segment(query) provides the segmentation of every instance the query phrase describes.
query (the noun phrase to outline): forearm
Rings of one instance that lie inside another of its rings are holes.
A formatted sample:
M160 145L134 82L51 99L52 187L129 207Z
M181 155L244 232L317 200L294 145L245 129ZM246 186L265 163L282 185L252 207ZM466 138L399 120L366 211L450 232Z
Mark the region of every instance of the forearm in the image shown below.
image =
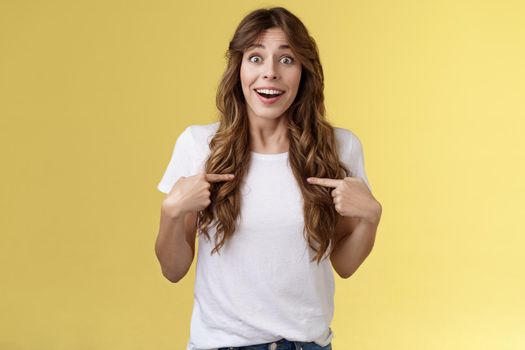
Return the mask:
M372 220L361 219L352 232L340 240L337 244L332 255L332 265L337 266L337 270L341 277L346 278L350 277L359 267L369 255L374 245L376 233L379 221L379 218Z
M155 252L161 266L163 275L170 281L175 283L185 276L191 265L194 253L191 247L185 237L185 229L184 224L185 214L181 213L171 216L167 214L164 210L161 210L160 228L155 245Z

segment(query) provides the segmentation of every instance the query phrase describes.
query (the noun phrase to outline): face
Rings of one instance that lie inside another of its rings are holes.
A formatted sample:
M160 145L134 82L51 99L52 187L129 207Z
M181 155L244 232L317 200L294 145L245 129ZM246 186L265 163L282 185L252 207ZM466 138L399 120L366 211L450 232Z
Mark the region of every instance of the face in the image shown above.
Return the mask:
M247 105L248 117L253 118L276 119L282 116L293 102L297 93L300 82L302 67L289 47L285 33L279 28L271 28L262 33L254 45L244 51L240 72L240 78L243 92Z

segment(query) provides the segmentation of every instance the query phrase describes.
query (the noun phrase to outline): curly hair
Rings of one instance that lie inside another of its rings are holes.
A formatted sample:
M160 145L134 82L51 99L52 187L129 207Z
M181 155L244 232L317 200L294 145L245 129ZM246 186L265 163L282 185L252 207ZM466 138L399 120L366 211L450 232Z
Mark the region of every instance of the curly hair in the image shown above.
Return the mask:
M340 216L335 210L329 188L321 186L311 186L306 181L306 177L341 178L350 176L350 172L340 160L338 156L337 142L333 128L325 117L324 92L324 76L317 45L300 19L283 7L275 7L267 9L258 9L251 12L243 18L236 29L225 55L227 65L219 84L216 96L216 103L219 113L219 127L210 142L210 154L205 163L205 173L232 173L236 176L232 181L211 183L210 205L198 214L198 231L209 239L208 227L213 221L216 228L215 246L211 253L217 252L234 233L241 207L241 184L249 168L251 158L249 125L246 102L242 90L240 79L240 69L244 52L266 30L272 28L280 28L285 34L292 51L298 58L302 71L297 94L292 104L286 112L287 130L289 142L289 160L292 171L303 196L304 236L308 245L316 254L311 261L320 262L334 240L335 228Z

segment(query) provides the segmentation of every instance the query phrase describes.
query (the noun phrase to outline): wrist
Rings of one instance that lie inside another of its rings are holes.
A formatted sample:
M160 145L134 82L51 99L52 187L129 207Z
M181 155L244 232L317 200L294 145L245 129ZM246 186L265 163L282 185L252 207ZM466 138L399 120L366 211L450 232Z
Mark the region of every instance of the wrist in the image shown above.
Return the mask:
M380 220L382 211L382 207L380 203L378 201L374 201L374 204L372 209L368 211L368 213L364 216L364 220L371 224L378 225Z
M165 215L174 220L179 219L184 217L186 213L178 203L173 203L164 201L162 204L162 211Z

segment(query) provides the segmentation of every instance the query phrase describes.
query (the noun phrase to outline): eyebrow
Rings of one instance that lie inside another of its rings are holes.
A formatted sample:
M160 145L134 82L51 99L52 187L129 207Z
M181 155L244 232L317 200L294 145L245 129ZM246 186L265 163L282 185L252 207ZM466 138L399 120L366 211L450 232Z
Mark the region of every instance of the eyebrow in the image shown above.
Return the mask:
M261 44L251 44L247 49L257 48L261 48L265 49L265 46ZM288 44L284 44L279 46L279 49L291 49L291 48Z

